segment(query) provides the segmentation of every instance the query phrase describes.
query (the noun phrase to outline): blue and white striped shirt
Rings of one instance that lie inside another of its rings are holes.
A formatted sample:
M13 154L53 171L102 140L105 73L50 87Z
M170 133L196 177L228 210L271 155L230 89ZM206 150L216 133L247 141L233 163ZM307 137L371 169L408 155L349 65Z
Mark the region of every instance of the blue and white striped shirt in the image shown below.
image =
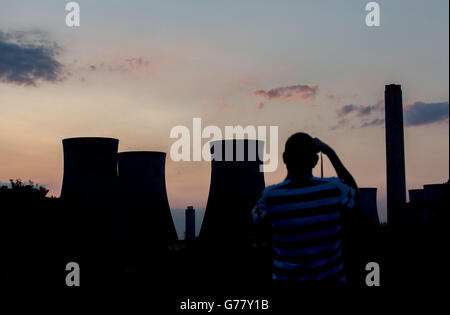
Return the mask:
M280 184L270 186L265 189L262 196L252 212L253 220L256 225L265 222L270 223L272 234L273 266L272 278L290 280L325 280L346 281L342 261L340 211L354 206L355 190L342 182L339 178L321 178L311 177L300 180L295 180L289 177Z

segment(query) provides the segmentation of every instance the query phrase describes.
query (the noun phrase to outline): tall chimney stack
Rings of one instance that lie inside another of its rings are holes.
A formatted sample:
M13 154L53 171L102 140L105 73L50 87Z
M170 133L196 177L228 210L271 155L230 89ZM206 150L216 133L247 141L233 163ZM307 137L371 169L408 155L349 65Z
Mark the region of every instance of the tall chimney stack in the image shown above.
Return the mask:
M193 207L194 206L188 206L185 212L185 226L186 232L185 239L188 240L194 240L196 235L195 228L195 211Z
M406 217L406 191L405 168L404 141L403 118L402 92L401 85L391 84L385 86L385 119L386 141L386 160L387 182L387 208L388 222L395 223Z

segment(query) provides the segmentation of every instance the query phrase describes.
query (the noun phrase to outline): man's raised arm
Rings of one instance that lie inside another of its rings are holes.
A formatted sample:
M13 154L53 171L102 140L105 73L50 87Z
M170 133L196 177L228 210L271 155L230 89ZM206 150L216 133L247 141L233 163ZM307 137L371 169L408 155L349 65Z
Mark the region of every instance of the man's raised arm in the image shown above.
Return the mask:
M328 157L335 170L338 177L342 179L345 183L354 188L356 192L356 196L359 196L359 192L357 184L353 177L350 173L345 167L333 149L328 145L316 137L314 140L318 150L324 154Z

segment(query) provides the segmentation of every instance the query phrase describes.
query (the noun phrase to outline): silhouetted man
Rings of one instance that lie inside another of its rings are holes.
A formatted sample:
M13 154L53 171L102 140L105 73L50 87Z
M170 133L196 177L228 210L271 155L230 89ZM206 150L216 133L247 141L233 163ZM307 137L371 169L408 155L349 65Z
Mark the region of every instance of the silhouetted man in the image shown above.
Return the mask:
M283 157L288 173L287 178L279 184L267 187L258 203L252 211L253 219L255 224L269 227L271 231L273 258L273 279L298 280L323 280L346 281L342 260L340 214L342 210L353 207L358 188L354 179L341 162L333 149L323 142L304 133L296 133L287 140ZM317 178L312 176L312 170L318 162L318 155L320 151L328 157L336 171L338 178Z

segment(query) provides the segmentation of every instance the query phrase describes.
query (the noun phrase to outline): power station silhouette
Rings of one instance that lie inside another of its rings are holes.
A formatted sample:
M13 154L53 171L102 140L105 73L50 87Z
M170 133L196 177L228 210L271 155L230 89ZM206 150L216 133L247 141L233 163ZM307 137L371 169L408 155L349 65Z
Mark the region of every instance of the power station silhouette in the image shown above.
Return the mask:
M165 152L142 151L118 153L118 139L95 137L63 139L64 159L64 173L61 194L61 200L77 202L80 206L80 212L86 216L86 230L97 238L134 240L141 239L158 239L161 243L177 241L177 237L167 197L165 181L165 160L166 156ZM264 175L260 170L262 163L260 158L264 149L263 141L244 139L231 139L210 142L212 156L210 189L204 217L199 236L199 240L224 241L229 242L247 239L250 227L250 212L260 196L265 186ZM391 84L386 86L385 97L387 203L388 222L400 221L407 215L402 94L401 85ZM361 188L359 206L364 210L375 226L380 224L377 208L377 188ZM411 200L415 200L415 191L410 191ZM189 212L189 221L196 213ZM196 238L190 230L189 239Z
M136 241L146 240L150 243L166 244L177 240L177 235L170 211L165 182L165 153L152 151L118 152L119 139L94 137L63 139L64 159L64 174L60 199L78 204L86 225L85 233L89 232L90 237L104 239ZM205 214L198 239L205 241L229 243L242 243L248 238L251 227L250 212L260 196L265 186L264 175L260 170L264 145L263 141L244 139L231 139L211 142L211 172L210 189ZM386 85L385 96L386 147L388 221L394 221L406 215L406 196L403 127L403 115L402 94L400 85ZM377 209L376 188L361 188L360 208L364 210L375 227L380 225ZM189 211L189 218L192 222L195 212ZM189 230L189 239L196 238Z

